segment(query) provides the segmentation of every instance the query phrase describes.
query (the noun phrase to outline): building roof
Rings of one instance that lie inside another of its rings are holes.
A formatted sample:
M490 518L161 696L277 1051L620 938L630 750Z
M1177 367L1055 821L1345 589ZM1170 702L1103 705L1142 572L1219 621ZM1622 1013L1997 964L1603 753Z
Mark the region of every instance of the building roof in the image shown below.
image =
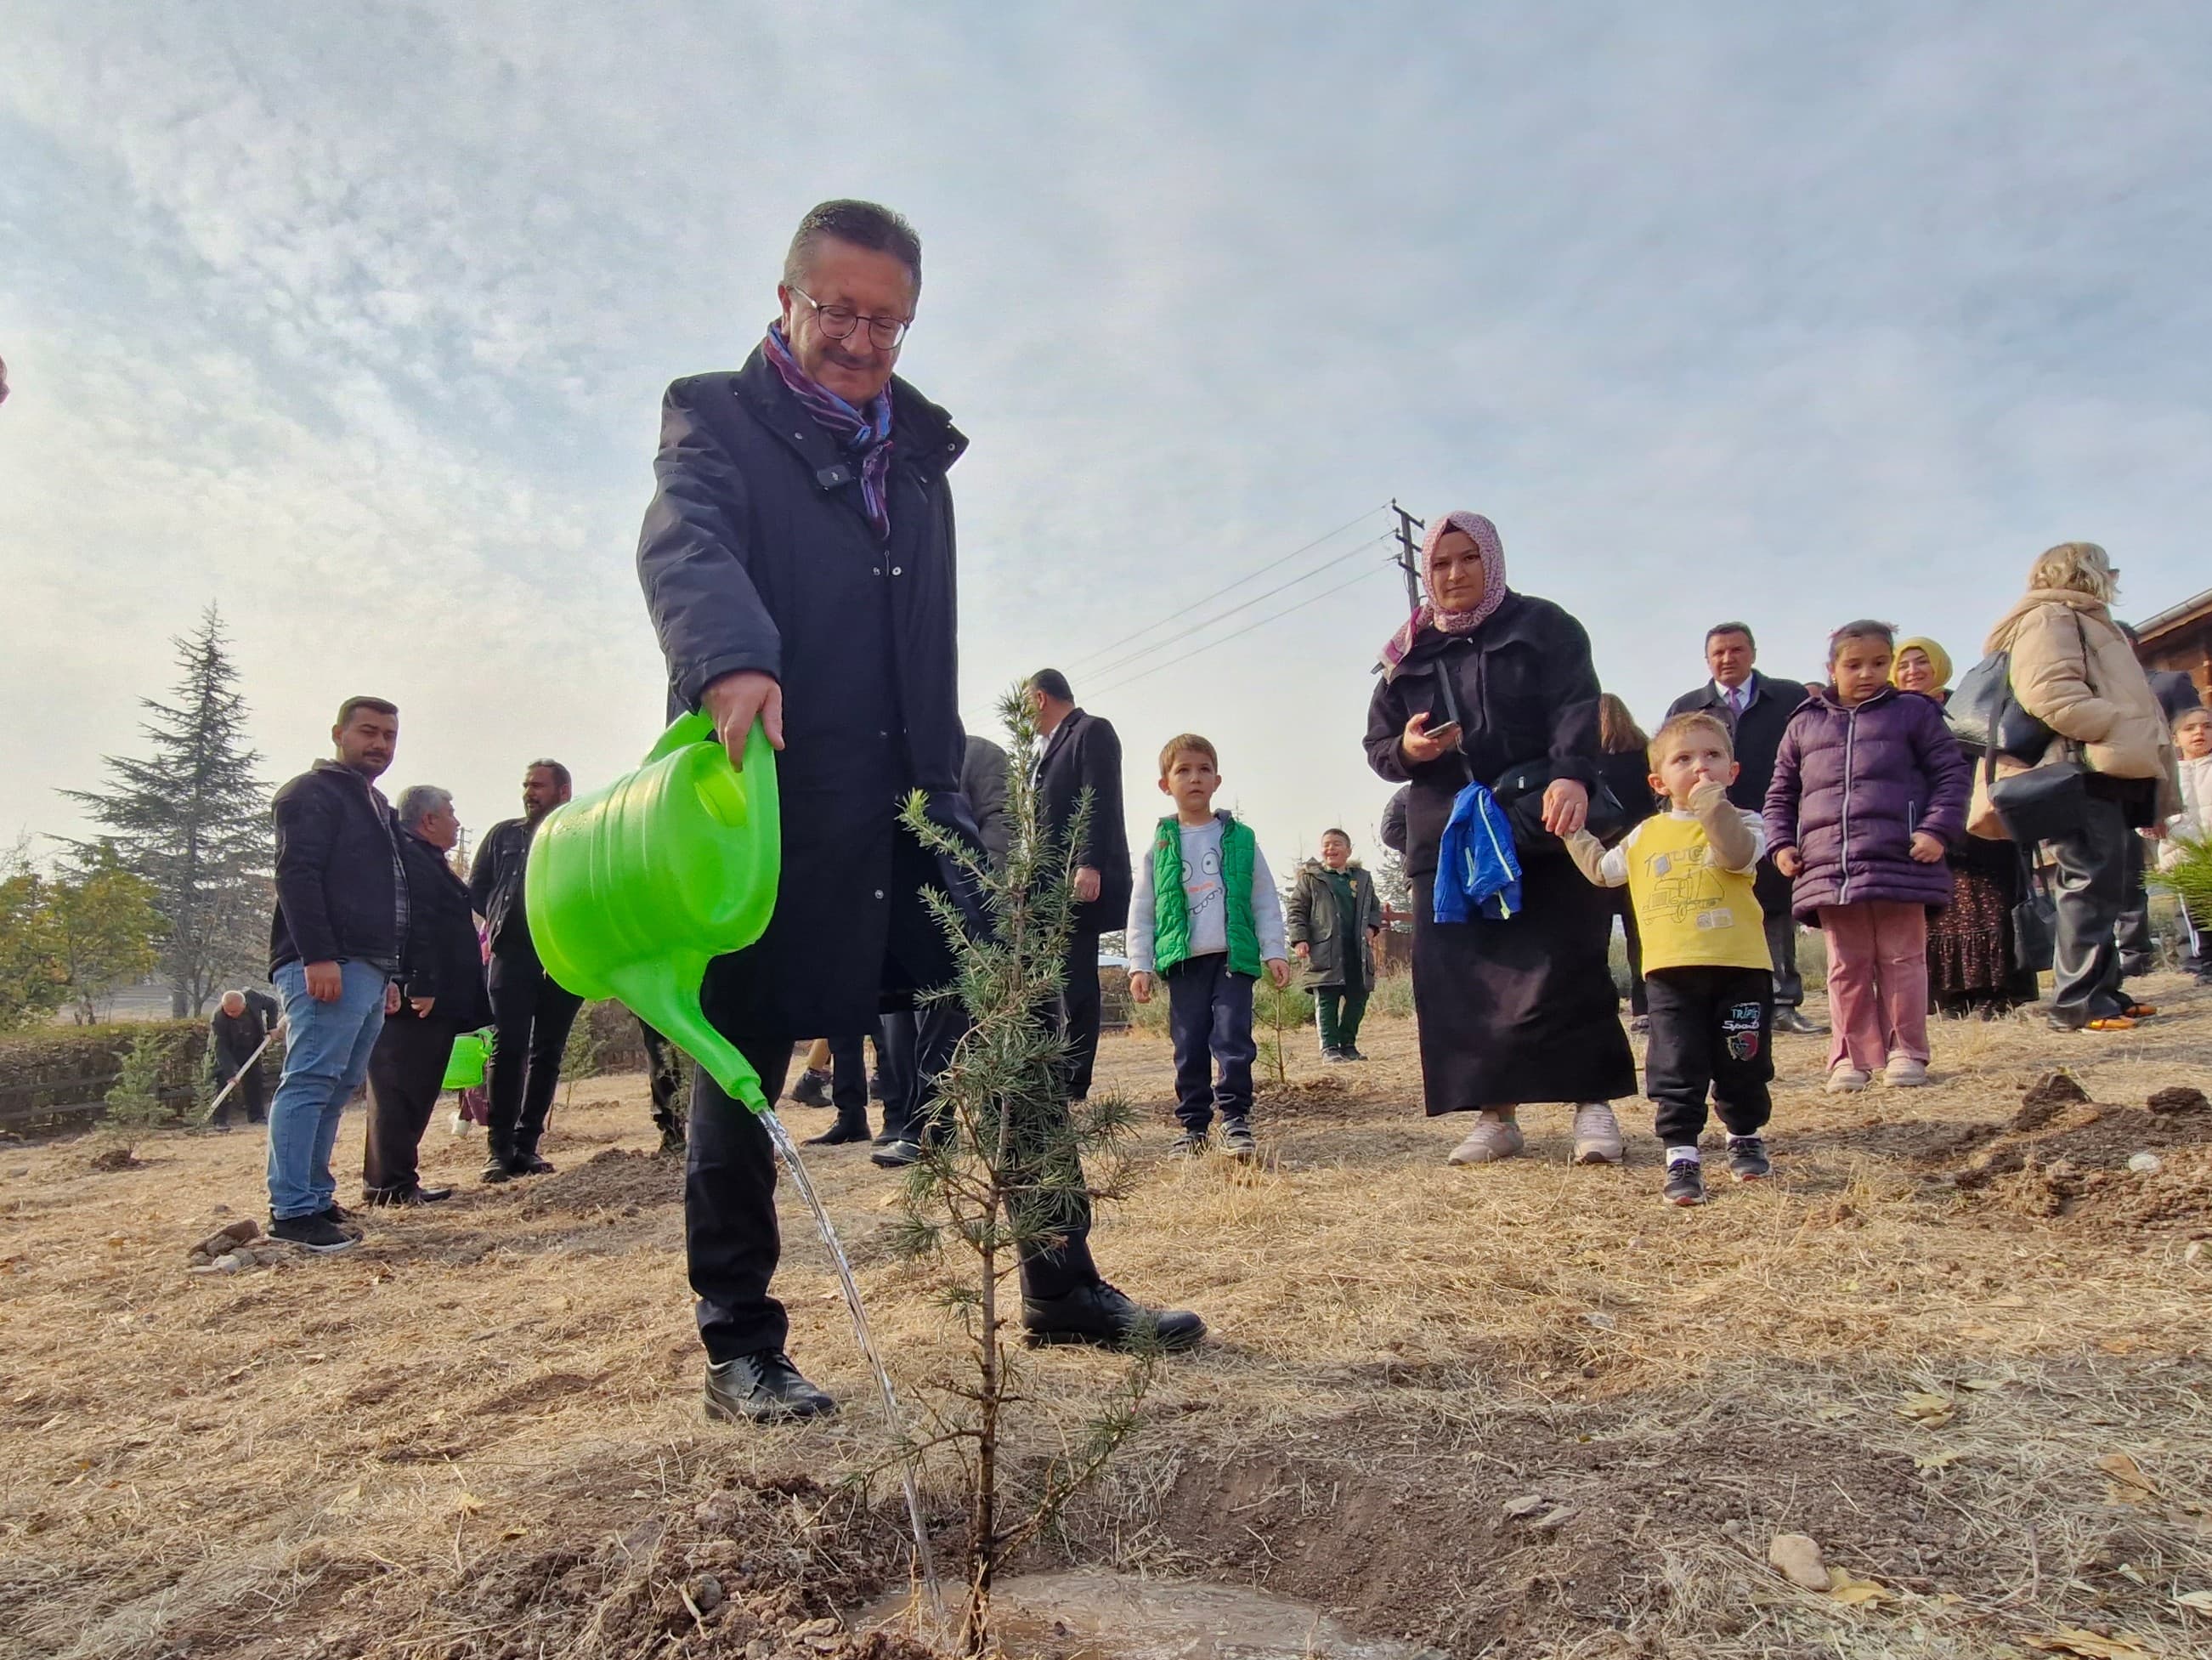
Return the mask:
M2141 648L2154 647L2163 637L2188 626L2212 620L2212 588L2136 624Z

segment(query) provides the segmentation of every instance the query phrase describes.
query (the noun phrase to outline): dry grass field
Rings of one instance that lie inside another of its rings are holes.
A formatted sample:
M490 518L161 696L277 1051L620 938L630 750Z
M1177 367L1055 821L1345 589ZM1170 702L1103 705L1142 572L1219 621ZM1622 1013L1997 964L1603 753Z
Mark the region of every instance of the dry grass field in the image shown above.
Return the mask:
M1260 1103L1258 1166L1167 1161L1165 1046L1138 1034L1108 1039L1103 1071L1157 1122L1131 1150L1132 1194L1101 1216L1097 1252L1117 1283L1204 1312L1212 1339L1159 1372L1135 1437L1035 1558L1263 1586L1327 1607L1351 1628L1472 1657L2212 1655L2212 996L2168 976L2143 985L2169 1013L2125 1037L2059 1037L2030 1018L1939 1027L1933 1088L1821 1095L1821 1039L1781 1040L1774 1181L1685 1213L1661 1207L1648 1114L1630 1104L1626 1169L1571 1169L1562 1110L1530 1110L1530 1158L1476 1171L1443 1164L1462 1125L1421 1117L1409 1025L1370 1027L1370 1064L1333 1068L1303 1053ZM376 1221L356 1252L194 1277L186 1249L222 1222L261 1214L258 1137L167 1134L141 1143L131 1168L93 1170L91 1140L0 1150L0 1656L103 1660L911 1653L842 1623L905 1573L884 1437L821 1250L796 1208L784 1213L795 1354L848 1408L825 1426L747 1432L705 1422L681 1263L680 1173L653 1154L641 1079L580 1083L546 1146L560 1174L499 1189L475 1185L478 1147L432 1127L427 1173L463 1187L453 1203ZM895 1183L843 1147L811 1157L918 1420L963 1353L930 1290L940 1269L890 1256ZM1039 1456L1127 1383L1126 1362L1060 1349L1030 1359L1019 1437ZM1767 1564L1773 1535L1817 1539L1832 1587L1801 1590ZM960 1506L943 1469L930 1494L951 1548ZM2022 1093L2063 1065L2087 1099ZM358 1171L358 1116L340 1139L341 1169Z

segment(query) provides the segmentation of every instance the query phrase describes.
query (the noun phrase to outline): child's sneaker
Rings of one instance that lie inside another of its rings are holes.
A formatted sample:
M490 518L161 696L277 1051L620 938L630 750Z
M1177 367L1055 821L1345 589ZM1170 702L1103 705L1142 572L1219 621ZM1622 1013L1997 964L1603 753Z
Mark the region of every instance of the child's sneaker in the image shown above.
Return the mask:
M1901 1054L1891 1057L1887 1063L1884 1074L1886 1083L1891 1087L1916 1087L1926 1085L1929 1081L1926 1062Z
M1682 1207L1698 1206L1705 1202L1706 1195L1700 1160L1692 1158L1679 1158L1668 1164L1662 1199L1668 1204Z
M1748 1182L1765 1179L1771 1175L1772 1167L1762 1138L1755 1135L1739 1137L1730 1136L1729 1142L1729 1163L1731 1174L1737 1182Z
M1826 1092L1838 1094L1858 1091L1866 1088L1871 1080L1869 1073L1856 1067L1847 1061L1838 1063L1829 1071L1825 1086Z
M1170 1158L1194 1158L1204 1154L1208 1151L1210 1144L1209 1133L1205 1130L1187 1130L1178 1136L1170 1144L1169 1152Z
M1242 1120L1229 1120L1224 1122L1223 1132L1223 1151L1225 1157L1235 1162L1249 1162L1256 1154L1256 1144L1249 1122Z

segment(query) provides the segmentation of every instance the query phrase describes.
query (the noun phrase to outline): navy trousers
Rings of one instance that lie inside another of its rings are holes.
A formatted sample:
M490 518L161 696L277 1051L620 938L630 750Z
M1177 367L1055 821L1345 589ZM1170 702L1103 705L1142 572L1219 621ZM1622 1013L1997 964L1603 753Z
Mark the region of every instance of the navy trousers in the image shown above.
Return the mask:
M1213 952L1180 963L1160 976L1167 986L1176 1065L1178 1119L1187 1130L1204 1132L1218 1111L1225 1122L1249 1120L1253 1099L1253 1066L1257 1052L1252 1032L1255 977L1231 970L1225 953Z

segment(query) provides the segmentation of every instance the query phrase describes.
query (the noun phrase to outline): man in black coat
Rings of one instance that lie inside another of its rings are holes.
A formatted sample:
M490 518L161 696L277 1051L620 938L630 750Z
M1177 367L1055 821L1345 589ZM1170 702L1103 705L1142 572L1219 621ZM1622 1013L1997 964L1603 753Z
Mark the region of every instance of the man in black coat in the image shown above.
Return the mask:
M567 1040L582 1000L546 975L532 941L525 903L525 879L531 839L545 814L571 798L569 769L558 762L541 759L527 766L522 785L523 816L496 824L485 833L472 864L468 890L476 911L485 918L490 952L487 983L495 1034L489 1080L488 1160L480 1179L495 1183L554 1169L538 1152L559 1079Z
M452 1189L422 1186L418 1168L419 1143L436 1106L454 1038L489 1023L491 1013L469 890L447 861L460 829L448 791L419 784L402 792L397 810L401 853L410 886L409 930L398 1005L387 1018L371 1056L368 1073L368 1108L364 1146L363 1201L367 1206L415 1206L448 1199Z
M896 822L902 799L918 788L937 822L975 835L958 794L963 746L957 697L954 526L946 473L967 445L945 412L891 374L919 295L920 244L904 219L870 203L822 204L804 218L785 258L777 319L741 369L678 380L665 399L656 478L638 550L638 571L667 668L672 709L705 708L735 765L757 721L778 751L783 856L776 908L761 940L710 965L702 998L706 1013L753 1065L770 1100L781 1095L795 1039L868 1030L881 1010L951 977L951 951L922 898L926 885L972 902L958 879ZM771 1145L761 1122L702 1072L693 1091L686 1181L687 1252L714 1415L778 1420L834 1409L785 1354L786 1313L768 1291L779 1254ZM1039 1339L1124 1344L1154 1332L1170 1347L1194 1341L1204 1328L1194 1316L1144 1310L1101 1280L1088 1253L1088 1205L1079 1199L1055 1211L1068 1224L1057 1245L1024 1260L1024 1324Z
M1712 677L1705 684L1676 699L1667 711L1668 718L1694 710L1716 712L1733 728L1739 775L1728 792L1732 805L1755 812L1763 811L1784 727L1808 694L1803 684L1765 676L1755 671L1756 642L1747 623L1730 620L1713 626L1705 636L1705 657ZM1802 1013L1803 984L1796 965L1796 925L1790 909L1791 883L1763 858L1756 869L1755 885L1773 969L1775 1031L1813 1035L1826 1030Z
M1086 790L1091 795L1081 847L1076 850L1075 897L1079 903L1066 970L1063 1010L1070 1098L1079 1101L1087 1097L1092 1079L1102 1012L1097 956L1102 934L1127 927L1133 882L1123 806L1121 745L1112 724L1075 706L1069 682L1058 670L1045 668L1030 678L1026 687L1044 743L1036 780L1039 814L1045 831L1063 842L1073 828Z
M337 754L283 786L274 797L276 904L271 924L270 976L283 1001L288 1037L284 1066L270 1113L268 1170L272 1237L319 1252L343 1251L359 1242L343 1225L350 1217L337 1202L329 1159L346 1102L362 1081L386 1016L397 1001L395 984L408 932L408 891L392 812L372 781L388 768L397 745L397 707L379 698L353 697L342 705L331 734Z

